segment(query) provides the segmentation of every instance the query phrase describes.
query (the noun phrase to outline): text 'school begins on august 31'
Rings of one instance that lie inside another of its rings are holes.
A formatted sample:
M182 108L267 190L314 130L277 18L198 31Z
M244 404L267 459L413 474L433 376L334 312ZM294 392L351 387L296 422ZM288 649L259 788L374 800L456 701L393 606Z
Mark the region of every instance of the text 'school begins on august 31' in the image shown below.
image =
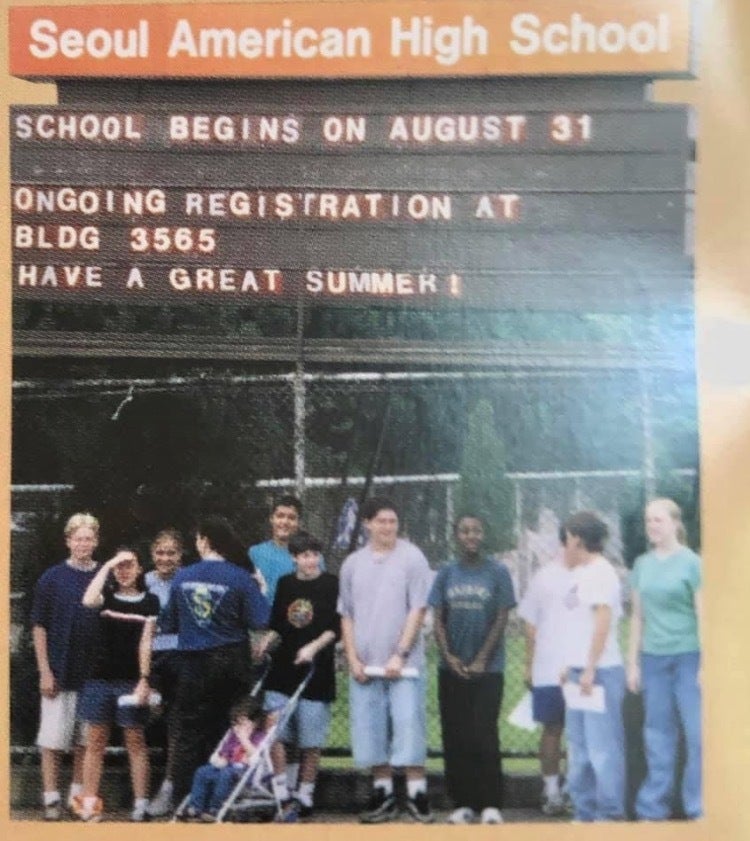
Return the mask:
M309 26L296 27L291 19L285 17L280 26L265 28L194 28L189 20L181 19L176 22L166 48L167 58L187 58L298 59L305 60L370 58L374 52L372 32L365 26L343 28L327 26L319 30ZM508 36L510 51L522 57L544 52L552 56L573 53L668 53L671 48L670 18L663 13L628 26L614 20L596 26L579 13L573 13L567 21L555 21L546 24L534 13L519 13L511 18ZM31 24L29 51L34 58L44 60L62 56L68 59L89 58L143 59L151 56L149 21L142 20L133 28L60 29L54 21L42 17ZM390 41L385 50L393 57L405 56L433 58L439 65L450 66L467 57L487 55L492 33L466 14L458 25L435 25L431 16L413 16L407 21L398 17L391 18Z
M369 141L370 120L364 115L320 115L320 126L305 127L303 118L296 116L229 114L166 114L166 138L170 144L205 143L277 146L303 146L305 140L324 143L326 148L336 144L354 146ZM380 128L383 145L443 145L467 143L500 146L522 146L529 141L529 116L520 113L448 114L389 115L382 118L387 124ZM137 144L149 139L144 115L76 112L18 113L13 119L13 133L16 140L45 141L83 141ZM592 136L592 116L587 114L550 113L542 134L537 130L536 141L548 140L558 144L588 143ZM378 129L376 116L374 132L377 141Z

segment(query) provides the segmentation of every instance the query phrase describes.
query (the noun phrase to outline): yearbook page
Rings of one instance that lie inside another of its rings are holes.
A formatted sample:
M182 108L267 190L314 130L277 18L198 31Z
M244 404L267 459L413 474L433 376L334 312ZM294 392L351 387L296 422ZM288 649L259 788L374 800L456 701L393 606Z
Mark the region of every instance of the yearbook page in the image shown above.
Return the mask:
M742 660L748 578L745 568L750 352L746 271L749 11L740 0L281 0L112 3L2 0L2 201L4 498L7 515L6 830L14 838L64 836L82 822L123 838L135 822L148 834L245 833L258 823L273 834L406 833L462 834L484 824L533 837L578 838L581 822L619 823L606 831L684 838L743 837L748 746L740 710L749 684Z

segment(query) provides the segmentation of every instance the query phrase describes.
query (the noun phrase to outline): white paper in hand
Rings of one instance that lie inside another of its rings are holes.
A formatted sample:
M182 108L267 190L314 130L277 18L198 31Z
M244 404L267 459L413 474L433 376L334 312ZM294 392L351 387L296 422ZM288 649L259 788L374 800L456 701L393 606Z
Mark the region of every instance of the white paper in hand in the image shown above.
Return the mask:
M508 715L507 721L514 726L527 731L534 731L540 726L533 718L532 692L528 691L521 698L518 703Z
M366 676L371 677L377 677L381 678L385 677L385 667L375 666L365 666L363 670ZM417 678L419 674L418 670L414 667L405 667L401 669L400 678Z
M591 694L587 695L582 694L580 685L571 681L567 681L563 685L562 689L565 702L567 708L573 710L578 710L604 713L606 710L604 687L600 685L593 685Z

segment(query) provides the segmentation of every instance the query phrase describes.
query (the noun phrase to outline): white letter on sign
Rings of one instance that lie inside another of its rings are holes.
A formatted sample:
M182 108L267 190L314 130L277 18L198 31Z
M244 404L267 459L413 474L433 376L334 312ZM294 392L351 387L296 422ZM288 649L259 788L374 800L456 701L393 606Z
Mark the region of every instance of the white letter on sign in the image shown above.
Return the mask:
M31 27L31 37L37 44L31 44L28 49L34 57L40 59L47 59L55 56L58 49L56 40L54 36L57 32L56 24L53 21L46 19L35 20ZM42 43L44 48L38 47L37 43Z
M514 52L521 55L530 55L539 51L540 45L540 37L537 31L540 26L540 20L538 16L530 13L523 13L514 16L511 23L511 28L512 34L518 38L525 39L525 43L515 39L511 40L510 45Z

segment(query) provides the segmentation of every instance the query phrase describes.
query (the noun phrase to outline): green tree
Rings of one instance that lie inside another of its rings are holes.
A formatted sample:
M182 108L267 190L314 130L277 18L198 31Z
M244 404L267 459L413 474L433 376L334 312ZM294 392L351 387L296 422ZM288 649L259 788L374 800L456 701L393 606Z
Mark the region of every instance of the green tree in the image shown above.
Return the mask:
M471 512L480 516L486 521L488 533L486 539L488 547L493 550L503 550L511 548L515 544L514 525L515 501L513 484L506 476L506 453L503 439L496 430L494 413L491 403L485 399L480 399L468 416L468 425L460 471L461 477L456 496L456 513Z

